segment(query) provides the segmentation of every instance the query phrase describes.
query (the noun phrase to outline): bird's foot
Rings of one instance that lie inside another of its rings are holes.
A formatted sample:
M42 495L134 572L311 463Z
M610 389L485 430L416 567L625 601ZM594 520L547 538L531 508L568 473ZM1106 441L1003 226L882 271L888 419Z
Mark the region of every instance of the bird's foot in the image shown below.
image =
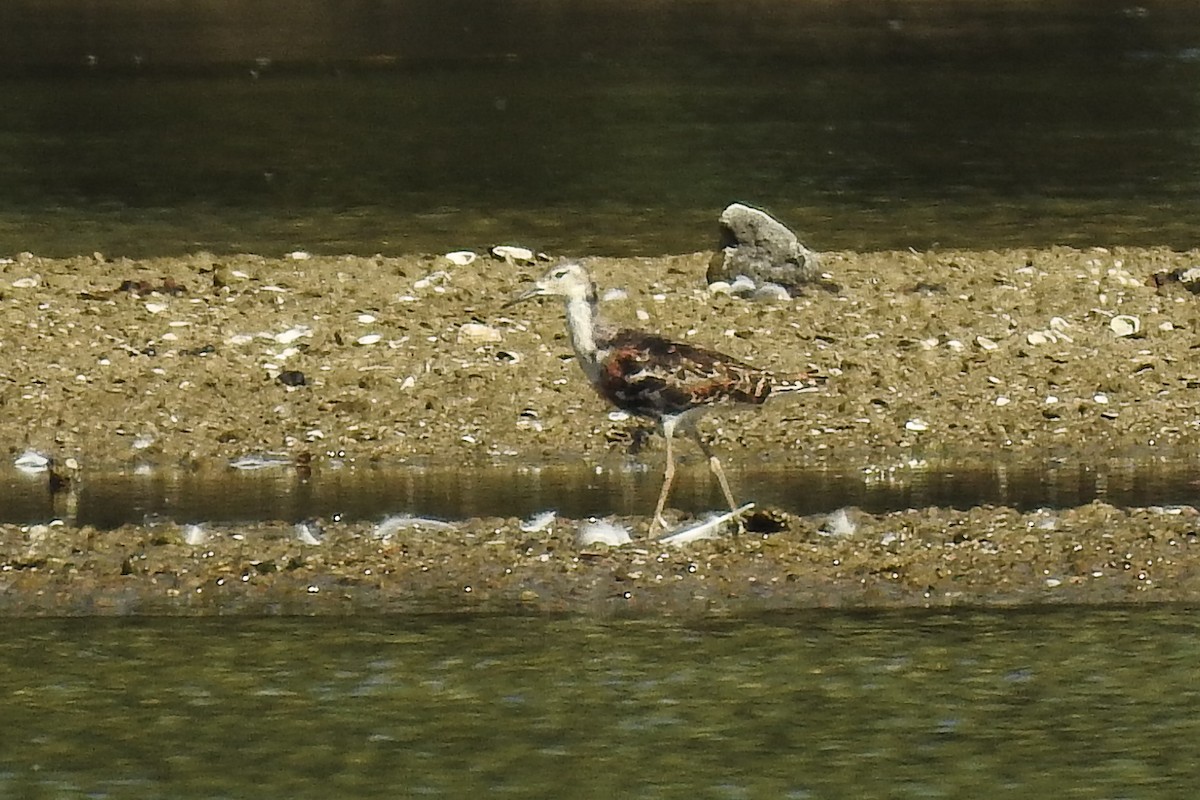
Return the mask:
M669 525L661 514L657 514L652 520L650 525L649 534L652 537L656 536L659 532L669 530Z

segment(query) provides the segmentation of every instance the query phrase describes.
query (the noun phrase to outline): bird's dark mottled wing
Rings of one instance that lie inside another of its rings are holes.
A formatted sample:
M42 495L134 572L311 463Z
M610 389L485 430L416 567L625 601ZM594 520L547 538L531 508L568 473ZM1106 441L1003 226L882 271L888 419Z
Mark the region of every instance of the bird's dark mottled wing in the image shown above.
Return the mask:
M618 333L603 343L602 368L596 388L612 403L632 413L653 417L681 413L689 409L725 400L756 404L762 403L771 391L771 379L768 374L719 352L628 329Z

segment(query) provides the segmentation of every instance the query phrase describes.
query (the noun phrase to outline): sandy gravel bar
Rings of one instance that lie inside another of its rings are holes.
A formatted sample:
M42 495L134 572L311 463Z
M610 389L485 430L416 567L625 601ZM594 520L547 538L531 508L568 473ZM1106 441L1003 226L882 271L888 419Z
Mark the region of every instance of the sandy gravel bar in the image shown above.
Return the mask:
M222 470L244 457L283 459L303 470L381 464L523 465L624 459L640 439L637 422L612 416L574 365L557 304L501 305L543 267L481 258L462 268L439 256L270 258L203 254L148 261L86 257L55 261L22 253L0 265L0 436L9 463L28 450L47 455L71 481L101 480L108 469ZM623 289L602 305L610 319L719 349L780 373L816 370L829 377L822 393L772 401L759 411L712 417L703 430L736 476L739 465L854 465L868 471L914 460L1189 459L1196 453L1200 410L1200 300L1179 282L1158 286L1151 277L1200 265L1200 254L1156 249L1052 249L987 252L825 253L824 265L841 291L813 290L784 303L757 302L708 292L703 282L708 253L645 259L585 259L602 289ZM1123 509L1094 505L1041 517L1004 508L951 511L935 508L864 518L852 535L821 536L820 520L780 517L773 529L663 554L647 542L585 554L573 541L574 520L531 536L513 520L468 520L449 533L412 532L408 543L376 540L368 527L334 526L323 546L302 548L286 526L272 532L218 532L211 547L186 546L171 525L99 532L66 524L0 528L0 591L12 613L257 610L410 610L478 607L728 609L747 607L1068 601L1195 600L1194 513L1189 509ZM662 468L662 441L654 436L635 454L653 470ZM642 538L646 519L628 520Z

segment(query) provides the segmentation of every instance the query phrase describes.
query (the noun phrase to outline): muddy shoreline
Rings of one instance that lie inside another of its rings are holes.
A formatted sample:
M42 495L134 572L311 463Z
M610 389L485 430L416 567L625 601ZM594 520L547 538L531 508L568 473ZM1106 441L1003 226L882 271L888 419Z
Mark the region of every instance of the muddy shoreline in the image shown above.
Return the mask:
M574 365L558 305L500 306L541 269L487 258L459 268L440 256L322 258L195 255L142 262L93 256L53 261L22 253L0 265L1 438L10 464L28 452L50 457L64 504L75 487L119 471L217 474L246 459L272 462L302 480L373 465L490 466L637 461L654 473L662 467L662 442L604 406ZM212 527L203 545L188 545L174 520L101 531L64 521L0 526L0 612L11 614L362 613L461 610L708 614L775 608L1197 601L1196 512L1190 507L1126 509L1095 503L1052 512L935 508L856 517L854 532L823 535L824 517L796 517L767 508L772 528L674 549L646 540L646 517L628 518L635 542L621 547L581 547L573 540L580 521L560 519L544 531L524 532L518 519L473 518L446 530L411 529L382 541L371 523L325 520L321 545L300 545L290 522ZM1197 451L1200 414L1200 300L1179 284L1155 285L1152 275L1190 269L1200 255L1160 249L1038 250L822 254L839 293L815 290L786 302L756 302L709 292L703 282L708 253L641 259L586 259L602 289L620 289L602 307L611 320L710 346L780 373L817 370L829 378L823 391L708 420L704 433L736 478L740 467L856 467L868 472L923 460L1189 460Z

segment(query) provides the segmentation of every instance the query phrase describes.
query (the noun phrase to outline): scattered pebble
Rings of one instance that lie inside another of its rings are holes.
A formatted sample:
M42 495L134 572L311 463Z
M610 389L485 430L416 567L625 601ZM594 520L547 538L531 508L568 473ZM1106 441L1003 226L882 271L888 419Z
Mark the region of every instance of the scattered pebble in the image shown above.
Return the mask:
M929 424L924 420L917 418L906 420L905 427L906 430L917 432L927 431L929 428Z
M497 343L502 341L502 334L497 328L487 325L472 322L461 325L458 332L458 342L463 343L483 344L490 343Z
M1122 314L1113 317L1109 323L1109 327L1117 337L1129 337L1137 335L1141 329L1141 324L1140 320L1137 316Z
M778 284L772 283L765 283L761 286L756 288L751 295L751 299L756 302L783 303L790 301L792 298L790 292L784 287Z
M378 334L367 334L357 338L355 341L357 345L364 346L368 346L376 344L382 340L382 335Z
M303 372L296 370L286 370L281 372L276 376L276 380L283 385L290 388L305 386L308 382Z
M450 274L443 270L438 270L414 282L413 287L417 290L424 290L433 287L435 291L440 289L450 278Z

